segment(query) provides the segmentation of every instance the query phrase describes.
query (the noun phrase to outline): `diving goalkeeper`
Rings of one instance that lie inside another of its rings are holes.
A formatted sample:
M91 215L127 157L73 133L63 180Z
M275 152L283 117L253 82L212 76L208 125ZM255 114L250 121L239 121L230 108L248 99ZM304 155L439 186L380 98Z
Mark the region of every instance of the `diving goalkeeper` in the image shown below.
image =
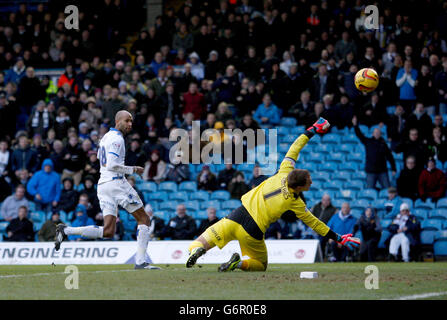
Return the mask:
M321 118L309 128L294 141L281 164L278 172L253 189L242 196L242 206L234 210L226 217L208 228L195 240L190 244L189 249L190 254L186 263L187 268L192 267L200 256L204 255L207 251L217 245L221 250L229 241L238 240L240 245L242 255L250 258L242 260L238 253L234 253L229 261L219 266L218 271L222 272L235 270L237 268L247 271L265 271L267 267L267 251L264 239L264 234L269 225L279 219L285 211L291 211L307 225L319 234L346 246L351 249L360 245L360 240L352 237L352 234L340 235L334 232L324 223L318 219L309 211L300 195L302 191L308 191L312 183L309 171L295 168L295 163L301 150L316 133L323 134L327 132L330 125L327 120Z

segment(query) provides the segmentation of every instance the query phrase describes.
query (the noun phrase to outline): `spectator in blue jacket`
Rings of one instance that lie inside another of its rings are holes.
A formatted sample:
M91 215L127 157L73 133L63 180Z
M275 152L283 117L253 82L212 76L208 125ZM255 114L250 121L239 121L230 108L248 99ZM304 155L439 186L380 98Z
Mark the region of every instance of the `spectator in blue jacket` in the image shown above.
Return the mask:
M57 207L61 192L60 181L60 175L56 173L53 169L53 162L49 159L45 159L42 164L42 169L33 175L28 183L27 188L28 193L33 196L35 201L37 205L36 209L48 212L50 211L52 207Z
M12 155L11 164L11 168L18 180L20 175L20 171L26 170L27 172L34 173L38 168L38 163L37 154L30 148L28 139L26 135L21 135L19 138L19 144L18 148L13 151Z
M280 111L276 105L272 103L270 94L265 94L263 98L263 103L259 105L253 117L259 124L264 126L271 127L279 124L280 120Z
M81 227L93 225L96 225L93 219L89 217L88 217L87 213L86 208L83 204L78 204L75 210L75 219L72 224L72 227ZM78 235L69 235L68 238L69 241L77 241L86 240L86 238L84 238Z
M356 223L356 219L351 215L350 211L351 211L349 203L343 203L340 211L332 216L327 225L330 229L339 234L349 234L353 233L354 226ZM345 261L348 254L348 248L332 240L329 240L332 247L333 255L330 261Z
M401 103L404 107L406 113L410 114L413 105L416 99L415 90L416 81L418 74L417 70L412 68L412 63L410 60L406 60L403 68L400 68L397 74L396 79L396 84L400 89L400 99Z
M23 58L19 57L17 60L16 64L10 69L6 72L4 82L5 84L9 82L14 82L12 83L18 84L22 78L26 75L26 69Z
M388 197L386 201L385 201L383 205L386 212L385 215L387 217L392 218L396 217L399 213L399 209L402 202L401 198L399 197L397 193L397 189L394 187L389 187L388 190Z

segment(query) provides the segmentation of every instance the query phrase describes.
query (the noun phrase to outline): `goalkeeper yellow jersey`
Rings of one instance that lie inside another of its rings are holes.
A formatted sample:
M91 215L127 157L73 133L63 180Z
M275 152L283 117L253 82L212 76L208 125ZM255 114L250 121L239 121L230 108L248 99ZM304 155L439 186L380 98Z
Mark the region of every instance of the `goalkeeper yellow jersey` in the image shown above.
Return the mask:
M276 174L263 182L258 186L242 196L241 200L243 205L264 234L269 225L277 220L287 211L293 211L299 219L300 219L308 226L322 236L326 235L330 229L327 225L314 216L306 206L304 202L298 194L294 193L293 189L288 187L287 178L288 174L294 169L294 164L298 157L299 153L309 140L309 137L302 133L295 141L289 149Z

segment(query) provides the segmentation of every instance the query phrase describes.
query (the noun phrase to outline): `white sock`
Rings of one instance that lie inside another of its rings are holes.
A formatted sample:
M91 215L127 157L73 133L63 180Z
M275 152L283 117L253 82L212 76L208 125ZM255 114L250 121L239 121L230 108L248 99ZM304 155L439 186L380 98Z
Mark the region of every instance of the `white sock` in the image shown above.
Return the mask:
M147 249L150 234L148 226L143 224L144 225L138 225L137 230L137 243L136 264L140 265L144 263L145 261L145 256Z
M103 227L93 226L86 226L84 227L65 227L64 231L66 235L79 235L84 237L93 239L102 238L103 236Z

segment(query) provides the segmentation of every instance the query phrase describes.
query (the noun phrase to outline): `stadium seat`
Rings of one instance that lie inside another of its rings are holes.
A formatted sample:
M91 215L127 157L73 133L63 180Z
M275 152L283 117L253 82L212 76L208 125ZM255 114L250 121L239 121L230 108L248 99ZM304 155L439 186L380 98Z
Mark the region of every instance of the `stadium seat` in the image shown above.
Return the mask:
M394 106L388 106L387 105L386 110L388 114L389 115L393 115L395 112L396 106L392 105Z
M345 182L344 187L344 189L350 189L359 191L364 189L364 182L357 180L351 180L353 181L349 181Z
M278 135L282 135L282 136L286 135L290 133L290 130L291 128L283 126L280 126L276 127Z
M437 203L436 208L447 208L447 198L441 198L443 199L439 199Z
M194 218L196 219L203 220L208 219L208 213L205 211L197 211Z
M335 173L332 178L337 179L341 179L346 181L350 181L351 179L351 172L347 171L339 171Z
M160 191L177 192L177 184L175 182L169 181L164 181L159 184L159 186L158 190Z
M351 153L348 155L346 160L349 162L356 162L361 164L364 163L365 159L365 155L359 152L353 152L355 153Z
M428 218L428 210L424 208L417 208L412 211L412 214L417 217L420 221L424 220Z
M379 191L378 198L381 199L388 199L388 191L387 189L383 189Z
M421 244L426 245L432 245L434 242L435 236L437 232L438 231L432 230L422 230L420 236L420 238Z
M280 143L277 148L277 151L281 153L287 153L290 147L290 145L286 143Z
M35 233L36 231L36 233L40 230L44 223L44 221L40 221L38 222L33 222L33 229Z
M321 163L325 162L324 156L320 153L311 152L310 154L309 152L308 159L307 157L306 161L310 161L314 163Z
M355 208L357 209L351 209L351 212L350 212L353 217L357 219L359 219L363 213L365 211L360 209Z
M339 198L344 200L345 201L351 201L357 198L356 195L357 192L351 189L340 189L337 194L339 195Z
M436 257L441 256L447 256L447 239L440 239L435 241L433 245L434 256Z
M333 176L335 177L330 180L330 181L337 184L338 185L338 189L343 189L343 187L346 182L346 180L344 179L340 179L334 175Z
M155 211L154 214L156 216L163 220L164 220L165 224L168 223L172 216L173 216L171 212L157 211Z
M392 219L382 219L380 222L382 229L387 229L390 224L392 223Z
M227 201L226 201L222 203L222 209L226 209L233 210L241 206L242 204L240 200L232 199Z
M326 172L336 172L338 170L337 165L336 163L330 162L324 162L318 166L318 170Z
M119 215L120 219L124 224L124 222L129 220L131 216L126 210L119 210Z
M378 248L383 249L386 247L385 244L385 243L390 236L392 235L389 231L384 228L383 227L384 224L382 223L383 221L382 219L381 224L383 229L380 240L379 241Z
M144 182L140 183L137 187L140 191L145 192L156 192L157 190L157 184L154 182L148 181L150 182Z
M438 208L434 210L430 210L429 215L430 218L436 218L447 219L447 208Z
M210 196L210 193L206 191L202 190L198 190L198 191L190 193L190 198L188 199L193 200L208 201Z
M339 170L343 171L347 171L354 172L358 171L359 168L358 163L352 162L346 162L339 165Z
M344 153L339 152L335 152L326 156L326 161L336 162L337 163L341 163L345 162L346 158Z
M199 211L200 209L200 202L196 200L190 200L183 203L188 211L194 210L195 211Z
M10 223L6 221L2 221L1 223L0 221L0 233L5 233L6 231L6 229L9 224Z
M341 209L342 204L345 202L344 200L340 199L335 198L337 199L331 199L331 202L334 207L338 209ZM315 202L318 203L321 199L322 198L318 199L319 200Z
M323 184L323 190L333 190L338 192L341 188L342 187L339 183L338 181L330 180L329 180L324 183Z
M331 180L330 179L330 174L328 172L324 172L319 171L312 173L312 179L314 183L317 179L318 180L323 182Z
M352 177L356 177L355 178L360 180L362 181L366 181L366 172L363 170L357 170L353 175L352 173Z
M136 230L137 224L136 220L132 219L130 219L124 222L123 220L123 224L125 231L133 233L133 232L137 232L134 230Z
M251 172L249 173L253 172L254 166L255 166L254 164L246 163L242 163L237 166L237 170L244 172Z
M323 187L324 183L322 181L318 180L313 180L312 183L311 187L310 185L310 190L308 190L313 192L317 191L322 190L325 188Z
M435 240L442 239L447 239L447 230L440 230L442 231L437 231L435 235Z
M318 145L314 145L312 148L312 152L315 153L322 153L328 155L332 153L333 151L333 145L331 144L320 144Z
M44 222L46 220L46 216L45 212L41 211L34 211L36 212L31 212L29 216L32 221L36 223L40 222Z
M425 202L420 199L417 199L415 202L414 207L417 208L424 208L431 209L429 210L435 209L435 204L429 199L428 198Z
M407 204L409 207L411 211L413 208L413 200L410 198L401 198L401 200L402 202Z
M286 127L295 127L297 123L296 119L291 117L283 117L281 120L281 124Z
M28 208L30 212L36 211L36 206L35 202L31 201L28 202L29 207ZM0 204L0 209L1 207L1 202Z
M183 202L188 201L188 193L185 191L176 191L178 192L169 193L169 200L179 200L177 201Z
M184 181L179 184L179 191L196 192L197 190L197 186L196 182L192 181Z
M316 163L308 162L303 162L305 163L299 162L297 162L295 167L301 169L307 170L311 172L312 175L312 177L314 172L317 172L318 168L317 170L318 167Z
M200 204L200 209L205 209L205 210L210 207L214 207L216 210L220 210L221 209L221 205L220 201L216 200L207 200L209 201L205 201ZM228 201L226 201L222 203L226 203Z
M422 221L421 225L422 229L427 230L442 230L443 228L444 219L433 218L429 218Z
M162 210L168 210L176 212L174 211L176 211L177 203L178 205L177 201L164 201L166 202L162 202L159 206L159 209Z
M229 200L231 196L229 192L225 190L217 190L219 191L214 191L211 195L210 200L220 200L224 201Z
M346 144L342 142L342 144L338 146L336 146L336 151L340 152L344 152L347 155L351 153L351 152L355 152L355 146L352 144ZM343 136L342 139L343 141Z
M338 145L341 143L341 139L340 135L331 133L328 133L322 137L321 143L323 144L327 144Z
M289 145L290 148L290 144L291 144L295 141L297 137L296 136L291 134L286 134L288 135L283 136L280 141L281 143L285 143Z
M359 142L359 140L355 134L349 133L351 134L349 134L342 136L341 141L342 144L358 144Z
M168 201L168 193L165 191L156 191L158 192L150 193L145 193L148 194L148 200L164 202ZM145 195L145 199L146 201L146 197Z
M370 206L372 201L365 199L356 199L358 200L354 200L351 204L351 208L362 209L363 211L366 207Z
M68 221L69 217L67 213L66 212L61 210L62 211L59 211L60 216L60 220L64 222L67 221Z

